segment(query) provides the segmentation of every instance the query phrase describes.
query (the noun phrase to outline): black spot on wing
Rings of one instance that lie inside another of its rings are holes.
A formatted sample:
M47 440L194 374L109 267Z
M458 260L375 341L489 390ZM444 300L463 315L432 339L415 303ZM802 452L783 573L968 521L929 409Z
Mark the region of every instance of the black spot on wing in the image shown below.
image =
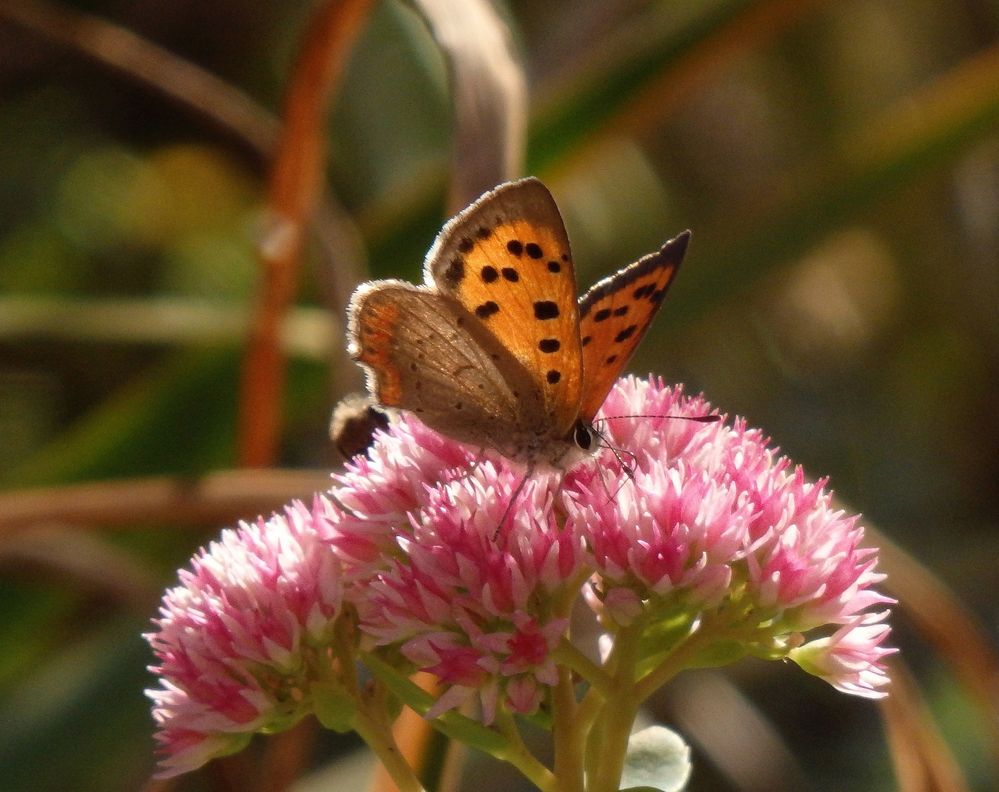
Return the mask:
M475 314L478 318L484 320L499 312L499 307L497 303L491 300L490 300L476 307Z
M536 301L533 306L535 318L539 320L549 320L558 318L560 314L558 306L554 301L546 300L542 301Z
M642 258L610 277L593 286L579 301L580 319L585 318L594 306L610 295L614 294L652 274L654 281L637 286L632 293L635 300L648 298L653 305L659 305L665 294L665 288L656 289L657 283L664 283L668 286L682 261L688 245L690 235L689 231L681 234L666 243L657 251Z
M631 337L637 331L637 325L632 324L619 332L615 337L615 342L620 343Z
M443 274L443 278L450 288L454 288L458 286L465 277L465 264L464 259L460 256L455 256L448 265Z

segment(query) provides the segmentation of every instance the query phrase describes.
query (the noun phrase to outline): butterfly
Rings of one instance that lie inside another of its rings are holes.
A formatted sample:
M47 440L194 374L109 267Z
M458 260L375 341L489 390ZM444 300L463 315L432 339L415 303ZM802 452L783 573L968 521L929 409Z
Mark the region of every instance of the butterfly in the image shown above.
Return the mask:
M367 386L377 404L414 412L429 427L456 440L480 447L489 447L518 462L564 469L595 449L597 442L592 420L654 318L685 254L690 234L685 231L653 252L593 286L579 299L568 237L554 198L540 180L529 178L501 185L488 192L446 223L426 256L423 286L397 280L377 280L361 285L351 298L348 320L349 354L367 370Z

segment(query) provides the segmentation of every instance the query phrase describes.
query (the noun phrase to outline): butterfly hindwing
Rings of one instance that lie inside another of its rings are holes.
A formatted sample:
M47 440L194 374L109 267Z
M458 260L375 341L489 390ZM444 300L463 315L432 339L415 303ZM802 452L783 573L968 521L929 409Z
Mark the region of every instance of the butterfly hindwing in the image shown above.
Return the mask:
M668 242L658 251L644 257L593 286L579 301L580 329L585 387L578 416L585 421L591 421L616 380L624 369L655 316L684 256L690 236L689 232L684 232Z
M453 297L489 331L501 346L508 350L534 378L543 395L544 408L541 417L545 432L557 437L568 433L576 419L583 385L576 284L569 243L560 214L549 191L540 181L530 178L496 187L445 225L426 259L426 280L442 292Z
M356 291L351 304L350 355L368 369L368 390L381 405L413 411L426 424L463 442L505 449L513 432L522 426L524 411L541 414L542 397L528 372L452 298L399 281L375 281Z

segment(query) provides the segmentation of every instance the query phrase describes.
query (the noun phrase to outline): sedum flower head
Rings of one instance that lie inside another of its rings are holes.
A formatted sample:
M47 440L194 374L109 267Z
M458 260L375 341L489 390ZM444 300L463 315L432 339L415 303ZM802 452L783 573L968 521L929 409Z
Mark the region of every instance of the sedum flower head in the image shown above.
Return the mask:
M878 648L889 632L885 626L871 643L869 625L885 619L888 610L869 611L893 602L874 588L885 577L875 571L876 550L859 546L864 535L855 518L833 508L823 482L812 482L743 421L706 423L680 419L707 415L711 408L700 398L688 398L654 380L620 380L602 407L608 445L597 466L581 467L568 475L563 490L566 512L591 549L596 570L589 599L606 622L625 626L638 618L670 620L688 630L716 630L719 645L730 639L741 643L743 651L767 657L802 657L788 652L810 630L838 630L840 641L869 647L867 653L854 659L867 667L872 687L863 693L872 696L888 680L880 660L888 650ZM827 664L820 676L846 692L858 693L854 669L839 675ZM853 641L854 630L865 630L866 641ZM600 494L605 484L616 494L610 499Z
M194 769L210 759L242 748L255 731L284 729L308 711L309 689L326 657L334 622L342 606L342 588L337 561L314 528L319 512L296 502L270 519L228 530L194 557L189 568L179 571L180 584L165 593L155 631L147 635L159 663L150 669L160 677L160 687L146 692L154 703L153 716L158 728L156 737L162 756L160 777L167 777Z
M586 601L604 632L605 657L622 638L631 644L637 679L660 684L685 666L720 664L746 654L790 660L844 692L867 697L884 696L888 598L877 591L876 551L861 547L863 532L856 518L833 508L824 481L812 482L743 421L701 423L712 407L654 379L626 378L613 387L596 422L605 447L568 471L533 470L448 439L406 414L394 419L365 455L354 458L310 509L296 503L268 521L241 525L200 553L164 598L157 630L148 636L158 658L159 688L150 692L167 776L242 746L252 731L280 729L320 706L316 683L326 684L349 663L369 661L373 673L425 671L437 677L439 694L424 714L431 719L473 700L485 725L505 713L532 713L548 699L563 662L585 678L589 660L570 644L568 625L574 602ZM335 625L343 612L351 615L347 654ZM397 696L405 688L385 682Z
M430 718L470 697L479 697L485 722L492 722L499 700L514 712L534 712L543 697L543 688L557 682L557 671L550 655L564 633L568 620L553 605L579 586L585 554L579 534L557 523L553 506L558 486L556 473L539 474L526 483L517 500L517 512L506 510L523 475L487 460L463 477L426 491L423 504L412 513L412 534L398 541L405 556L375 575L360 607L363 628L382 645L396 644L413 665L435 674L448 689L429 713Z

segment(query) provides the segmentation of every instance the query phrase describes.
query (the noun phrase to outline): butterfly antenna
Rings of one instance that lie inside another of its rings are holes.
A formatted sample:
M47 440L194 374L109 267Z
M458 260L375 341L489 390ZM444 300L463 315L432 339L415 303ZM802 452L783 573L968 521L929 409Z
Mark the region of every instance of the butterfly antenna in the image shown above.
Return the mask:
M712 414L697 416L682 416L666 414L630 414L628 415L622 415L606 416L594 419L593 423L618 419L635 418L658 418L663 419L686 420L701 423L714 423L721 420L722 416L716 414Z

